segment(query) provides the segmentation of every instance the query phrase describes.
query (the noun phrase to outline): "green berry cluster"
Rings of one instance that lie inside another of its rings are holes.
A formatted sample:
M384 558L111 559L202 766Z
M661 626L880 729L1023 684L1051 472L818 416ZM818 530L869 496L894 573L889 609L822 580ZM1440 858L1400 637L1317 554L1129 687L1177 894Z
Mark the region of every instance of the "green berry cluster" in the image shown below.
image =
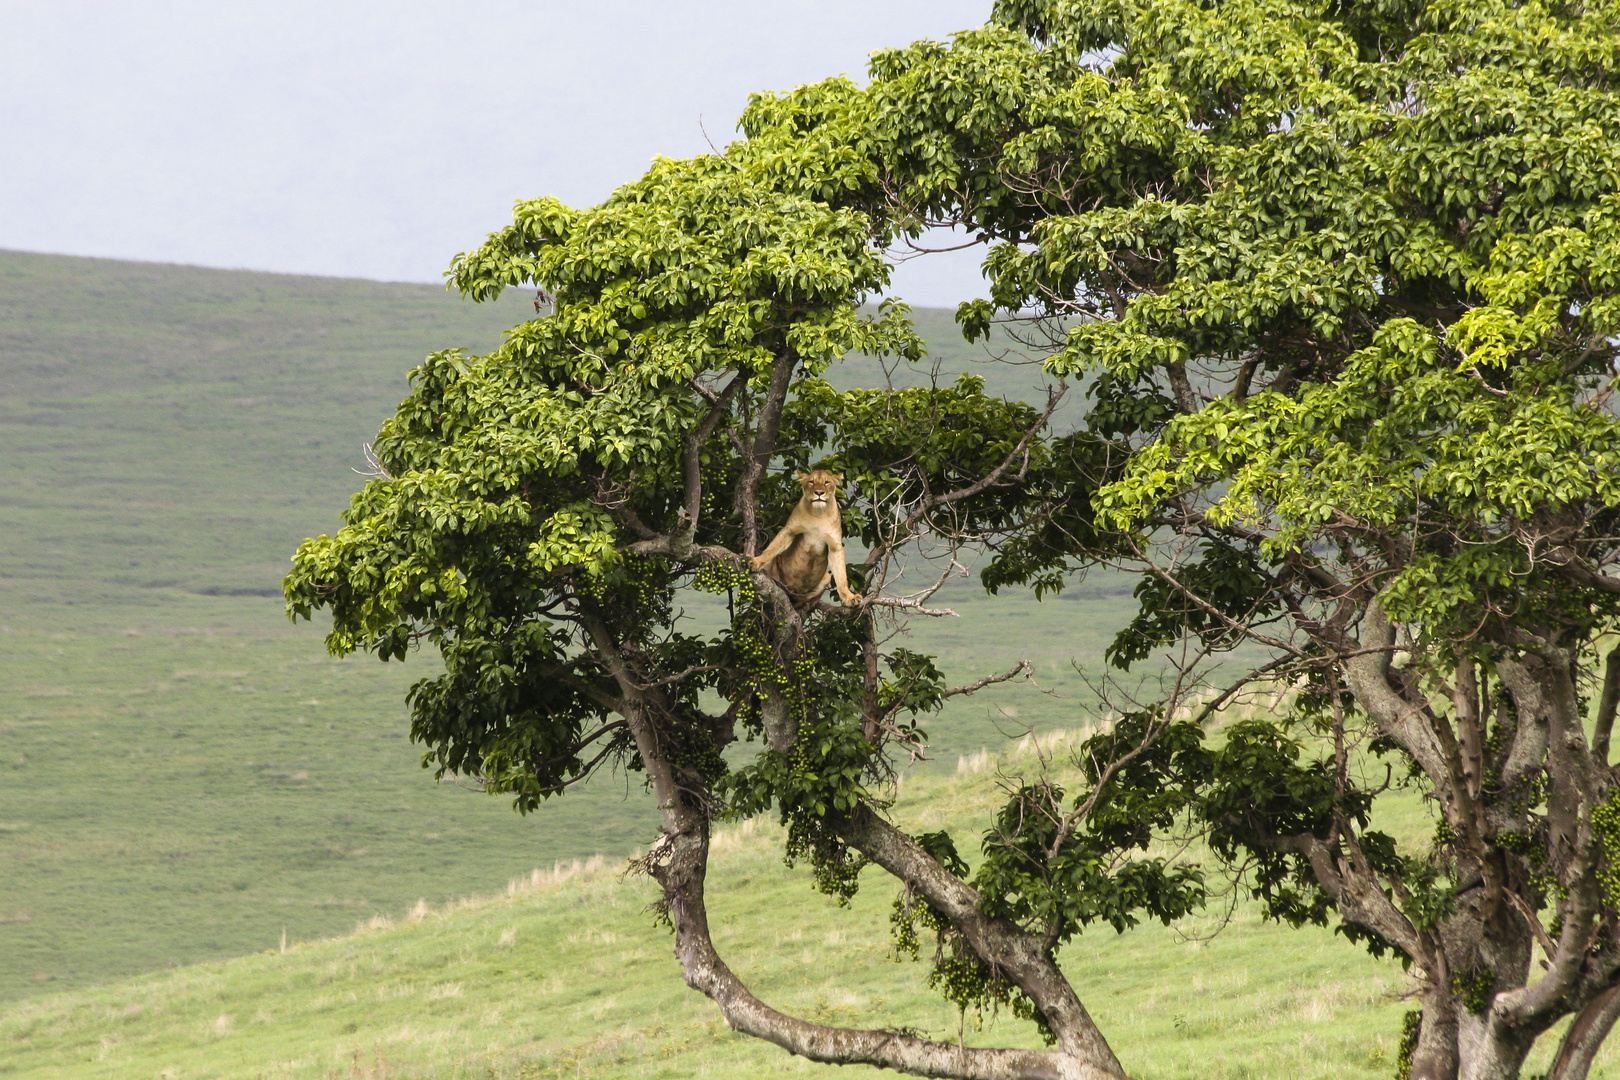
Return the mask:
M739 601L751 604L755 598L755 590L750 572L740 563L727 559L709 561L700 565L694 574L693 587L700 591L715 593L732 591Z
M994 1013L1005 1005L1016 1017L1034 1022L1048 1046L1056 1043L1056 1035L1031 1001L996 969L982 960L942 914L931 905L908 889L894 904L891 914L891 938L897 959L907 956L917 960L920 950L919 925L935 933L936 948L927 985L951 1002L965 1017L971 1010L978 1028L985 1011Z
M694 587L704 591L717 592L730 590L734 598L730 642L738 665L746 674L735 688L733 698L739 705L738 717L747 726L757 728L759 721L759 700L772 690L786 697L795 720L802 724L810 712L810 698L807 689L815 672L815 658L802 652L786 669L764 631L769 617L760 603L750 575L741 565L727 561L716 561L701 565L694 578Z
M1495 985L1495 976L1488 967L1482 966L1454 973L1451 982L1451 989L1469 1011L1476 1015L1482 1015L1490 1005Z
M1604 858L1597 874L1598 882L1608 905L1620 909L1620 787L1612 789L1606 801L1598 805L1592 812L1592 826L1601 846Z
M847 907L858 890L858 875L868 862L864 857L853 855L842 841L826 827L825 819L800 812L796 808L788 813L788 831L784 860L791 869L800 858L808 858L812 868L816 890L834 898L841 907Z
M614 607L636 614L638 622L659 622L667 620L671 598L671 581L669 569L662 561L645 556L623 555L603 574L585 577L576 587L579 594L605 607Z
M1413 1055L1417 1047L1423 1014L1421 1010L1414 1010L1404 1013L1402 1033L1399 1043L1396 1062L1396 1080L1410 1080Z

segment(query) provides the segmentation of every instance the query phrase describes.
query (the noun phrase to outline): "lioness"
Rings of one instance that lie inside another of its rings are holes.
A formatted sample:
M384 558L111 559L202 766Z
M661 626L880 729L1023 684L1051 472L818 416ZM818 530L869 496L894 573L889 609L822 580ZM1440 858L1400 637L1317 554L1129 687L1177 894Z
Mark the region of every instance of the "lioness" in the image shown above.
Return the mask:
M842 524L836 496L844 475L819 470L795 476L804 492L785 525L763 552L751 559L753 567L766 573L780 584L797 606L809 605L822 595L830 578L836 583L839 596L847 606L858 604L860 598L849 589L842 533Z

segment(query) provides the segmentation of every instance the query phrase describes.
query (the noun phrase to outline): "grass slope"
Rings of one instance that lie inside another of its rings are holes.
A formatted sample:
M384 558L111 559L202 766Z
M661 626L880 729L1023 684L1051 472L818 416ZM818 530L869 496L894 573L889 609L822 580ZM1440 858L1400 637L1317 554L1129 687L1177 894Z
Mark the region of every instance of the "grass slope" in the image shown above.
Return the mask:
M434 286L240 272L0 251L0 530L0 611L42 602L88 612L93 622L108 605L147 608L203 595L277 595L289 554L303 537L334 529L350 494L360 486L361 449L407 392L406 373L431 350L459 347L486 352L516 322L533 314L528 298L516 289L489 305L465 302ZM988 364L984 350L964 346L944 312L922 311L916 315L942 370L984 373L997 392L1026 396L1040 381L1038 372ZM843 385L877 384L883 376L875 361L859 360L834 372ZM920 381L930 364L899 372L901 383Z
M303 536L330 529L359 481L360 449L407 391L404 373L432 348L491 348L523 309L517 299L490 305L463 304L433 286L364 282L0 252L0 511L7 541L0 553L0 606L45 602L98 616L109 605L149 608L202 594L276 595L289 552Z
M0 1013L0 1077L163 1077L187 1080L226 1077L745 1077L797 1074L812 1068L765 1044L729 1033L710 1004L683 986L667 937L645 911L654 894L645 880L624 880L599 860L569 874L538 874L499 897L414 914L352 936L18 1004ZM1401 1014L1399 967L1374 962L1323 932L1281 933L1244 910L1214 939L1198 942L1156 925L1118 936L1102 927L1064 951L1066 969L1134 1075L1150 1078L1388 1076ZM710 910L720 949L765 1000L794 1012L838 1023L916 1028L944 1038L958 1037L958 1017L923 984L924 965L893 961L887 943L887 914L894 891L873 871L849 912L813 892L805 870L783 871L775 825L750 822L717 838ZM995 770L980 758L955 777L923 776L905 784L901 820L911 827L960 827L995 801ZM1029 1026L1003 1015L961 1032L968 1043L1039 1045ZM1013 773L1032 767L1034 757L1012 755L1001 764ZM1206 918L1175 929L1206 936L1215 926Z
M503 801L430 780L405 736L404 690L434 668L426 657L399 666L324 657L319 627L292 627L281 617L278 582L299 539L334 527L363 466L360 449L407 390L405 372L430 350L457 345L484 351L532 308L521 294L492 305L464 304L440 288L0 252L0 958L0 1001L122 977L156 967L216 958L339 932L375 912L499 888L517 868L643 844L656 824L639 786L613 777L519 820ZM946 765L1013 730L1070 725L1092 699L1069 660L1095 657L1126 609L1116 582L1100 582L1046 606L1015 595L993 600L964 587L949 591L965 618L922 625L912 646L940 654L946 671L966 681L1029 656L1047 693L1023 685L956 702L931 726L937 755ZM984 352L961 345L947 313L917 312L944 371L981 370L999 393L1030 394L1039 380L1029 369L974 365ZM832 372L842 383L877 385L884 373L860 359Z
M502 895L374 920L354 935L0 1007L0 1077L167 1078L385 1078L698 1077L731 1078L814 1074L817 1067L727 1029L710 1003L683 987L667 934L646 911L655 893L644 879L623 880L615 864L598 859L519 879ZM1305 1080L1390 1076L1408 983L1396 963L1374 961L1325 930L1281 931L1241 905L1222 928L1213 914L1165 928L1153 923L1118 935L1101 926L1064 949L1064 967L1132 1075L1146 1080ZM886 936L893 884L870 870L850 911L813 892L806 869L783 870L776 826L756 820L718 835L710 878L711 918L722 953L762 999L790 1012L844 1025L904 1026L977 1045L1039 1045L1030 1028L1008 1016L960 1019L924 982L925 966L893 959ZM1000 759L969 758L954 776L926 774L906 782L896 818L907 828L965 828L997 802L999 777L1030 772L1036 762L1028 744ZM1409 837L1425 828L1410 805L1383 824ZM1620 1064L1611 1053L1592 1076L1620 1077ZM1529 1069L1543 1068L1554 1039L1548 1037ZM877 1075L860 1067L837 1075Z

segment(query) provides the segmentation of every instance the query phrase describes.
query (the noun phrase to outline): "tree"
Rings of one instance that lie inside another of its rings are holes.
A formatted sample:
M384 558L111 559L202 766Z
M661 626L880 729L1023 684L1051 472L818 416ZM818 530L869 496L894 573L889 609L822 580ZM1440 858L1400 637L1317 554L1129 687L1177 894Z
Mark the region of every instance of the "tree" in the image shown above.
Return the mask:
M753 100L725 154L659 164L593 211L539 199L452 269L452 283L477 299L523 283L548 289L552 306L487 356L433 355L375 446L381 474L357 496L338 535L305 542L286 584L292 613L332 612L331 648L399 658L419 640L439 648L446 673L412 689L413 733L441 770L474 775L527 811L611 762L645 773L665 823L643 866L659 882L687 982L715 1000L732 1026L813 1059L956 1077L1123 1075L1056 960L1063 944L1091 924L1175 919L1204 901L1200 868L1148 856L1155 834L1194 827L1270 915L1293 924L1336 922L1346 938L1411 965L1422 1010L1409 1026L1411 1077L1514 1077L1537 1037L1572 1015L1553 1075L1582 1077L1620 1010L1620 808L1607 755L1620 684L1614 419L1617 9L1610 3L1001 0L987 28L876 55L868 87L837 80ZM1141 612L1109 650L1126 670L1181 642L1208 665L1245 643L1271 655L1186 712L1197 669L1082 748L1083 790L1036 781L1010 792L971 871L949 835L901 833L884 814L893 759L926 735L921 719L953 691L930 660L889 644L884 621L928 602L888 590L898 559L951 558L967 544L990 550L984 585L1059 590L1071 571L1105 563L1139 572ZM756 999L725 965L709 935L702 896L712 822L773 807L828 893L849 896L869 863L899 880L898 944L936 935L933 981L959 1006L1000 1002L1037 1025L1052 1050L961 1049L901 1032L843 1030L784 1016ZM818 376L848 350L917 356L903 307L860 315L888 280L883 248L941 221L987 241L990 296L958 312L971 339L999 320L1044 320L1054 376L1086 375L1087 423L1061 438L1045 429L1052 412L987 397L973 380L923 390L838 392ZM847 525L866 545L859 608L795 607L747 564L792 502L791 474L820 450L852 483ZM1423 791L1437 823L1433 843L1410 850L1370 826L1373 805L1397 781ZM1289 716L1215 725L1221 704L1265 678L1301 688ZM675 618L683 593L730 590L732 623L712 638L690 634ZM743 732L765 740L757 763L733 770L721 754Z
M611 764L645 775L664 823L641 867L658 882L687 982L717 1001L730 1025L821 1062L863 1062L937 1076L1119 1076L1118 1063L1059 970L1047 938L983 910L948 836L907 836L883 816L895 755L908 755L927 735L917 720L953 695L1020 675L1022 667L951 689L930 659L889 643L880 619L924 609L934 588L899 595L886 588L903 559L932 559L950 572L960 545L1017 529L1047 453L1041 434L1062 392L1044 409L987 397L976 378L921 389L837 391L818 375L850 350L915 359L922 350L901 305L863 316L859 306L888 280L881 249L894 235L877 166L861 148L861 93L840 81L800 93L785 114L762 102L759 131L721 155L656 163L646 176L584 213L545 198L519 204L513 224L452 265L452 284L479 300L517 284L538 285L537 317L513 329L491 354L436 353L412 373L412 392L374 442L376 475L353 500L338 535L305 541L284 586L292 615L331 611L330 649L400 659L423 641L440 651L445 672L411 688L412 733L438 771L474 776L527 812ZM709 934L703 895L712 823L773 807L787 827L787 852L814 865L818 888L847 899L868 860L900 879L914 902L907 911L959 946L949 962L957 998L1003 1001L1040 1022L1055 1051L968 1049L903 1032L839 1029L783 1015L754 997L722 960ZM749 563L798 497L792 477L819 449L852 486L846 521L867 551L850 576L864 598L853 608L819 602L801 608ZM682 596L727 592L733 617L721 633L700 637L678 620ZM747 768L730 768L722 752L742 735L762 738L766 749ZM705 691L727 702L719 714L702 707Z
M1150 708L1104 762L1104 795L1144 798L1178 785L1191 817L1273 917L1294 924L1336 922L1347 938L1412 965L1422 1012L1410 1018L1406 1068L1412 1077L1516 1077L1535 1039L1569 1016L1550 1076L1582 1078L1620 1011L1620 794L1608 755L1620 685L1615 387L1620 275L1620 100L1615 91L1620 7L1610 3L1002 0L992 28L876 57L868 110L897 214L958 222L990 243L991 297L959 312L970 336L1001 316L1061 320L1048 371L1093 373L1087 429L1058 442L1028 490L1052 493L984 574L987 585L1058 589L1071 569L1103 563L1135 569L1142 610L1109 651L1124 669L1179 641L1209 659L1248 643L1271 659L1217 693L1216 705L1256 678L1285 678L1303 689L1289 717L1227 724L1219 738L1163 707ZM1368 825L1372 808L1393 784L1417 787L1436 819L1433 842L1410 850ZM988 843L986 868L1050 883L1062 843ZM1004 905L981 869L981 900L1025 923L1053 918L1065 894ZM1063 824L1087 813L1095 790L1071 802L1038 792L1032 817ZM1134 776L1145 759L1175 754L1176 776Z

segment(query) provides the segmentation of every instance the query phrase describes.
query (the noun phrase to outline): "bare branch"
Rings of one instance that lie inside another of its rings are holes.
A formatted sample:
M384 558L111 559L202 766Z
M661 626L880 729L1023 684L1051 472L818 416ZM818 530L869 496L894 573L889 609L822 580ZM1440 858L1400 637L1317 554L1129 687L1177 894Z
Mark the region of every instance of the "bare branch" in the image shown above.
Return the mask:
M908 518L906 525L908 529L915 525L929 511L976 495L999 482L1016 461L1024 458L1024 468L1027 469L1027 451L1033 439L1044 428L1068 390L1067 383L1060 383L1056 390L1049 390L1047 406L1035 424L1030 427L1001 463L978 481L961 489L931 497L923 502Z
M1545 956L1551 959L1556 953L1557 947L1527 903L1513 889L1504 889L1503 893L1509 904L1524 920L1542 949Z
M772 370L771 380L759 417L752 442L747 448L747 461L735 495L735 505L742 522L742 538L743 554L749 556L757 554L758 531L757 518L758 488L776 448L781 415L799 358L790 352L777 358Z
M945 698L973 693L988 686L1007 682L1022 675L1028 677L1032 672L1032 666L1027 659L1021 659L1016 666L1006 672L984 677L974 682L947 690L941 696Z
M639 689L648 689L680 682L693 675L705 672L720 670L718 665L693 665L675 674L660 678L644 684L639 685Z
M362 446L362 452L368 467L366 470L356 469L350 469L355 473L366 478L385 479L392 479L391 475L382 464L374 449L373 443L365 442Z

